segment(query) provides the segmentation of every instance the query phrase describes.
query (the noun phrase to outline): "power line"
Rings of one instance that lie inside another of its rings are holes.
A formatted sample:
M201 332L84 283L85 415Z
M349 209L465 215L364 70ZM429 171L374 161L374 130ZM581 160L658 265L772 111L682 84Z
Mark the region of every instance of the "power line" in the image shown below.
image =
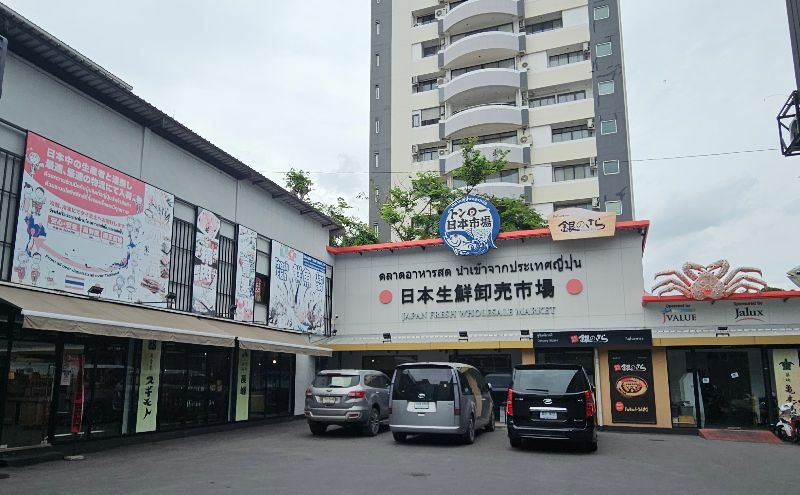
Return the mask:
M650 162L713 157L744 154L781 151L777 148L765 148L761 149L743 150L687 155L683 155L660 157L643 158L627 160L618 160L622 163ZM336 175L359 174L409 174L415 172L412 170L404 171L310 171L306 171L306 173L317 175ZM284 174L289 171L279 171L259 170L267 173Z

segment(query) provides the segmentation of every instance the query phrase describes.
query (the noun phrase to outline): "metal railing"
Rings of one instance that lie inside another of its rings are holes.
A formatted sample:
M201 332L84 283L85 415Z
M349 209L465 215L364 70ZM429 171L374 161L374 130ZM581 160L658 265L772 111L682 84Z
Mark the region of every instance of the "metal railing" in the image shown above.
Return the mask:
M777 117L779 136L781 147L781 153L785 156L793 156L800 155L800 121L797 120L800 116L800 92L796 90L789 95L787 100L782 107Z

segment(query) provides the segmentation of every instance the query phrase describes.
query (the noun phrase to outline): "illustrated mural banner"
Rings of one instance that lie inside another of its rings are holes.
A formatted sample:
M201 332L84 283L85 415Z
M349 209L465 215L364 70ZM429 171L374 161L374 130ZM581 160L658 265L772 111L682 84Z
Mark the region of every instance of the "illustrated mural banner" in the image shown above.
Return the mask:
M250 322L254 321L254 295L256 268L257 232L240 225L238 229L237 252L237 265L236 278L235 301L236 308L234 315L234 320L239 321Z
M31 132L28 132L14 252L12 281L28 285L85 294L91 286L103 287L102 298L135 302L164 301L168 287L174 201L174 196Z
M147 432L156 430L156 424L160 375L161 341L147 340L142 342L142 351L141 355L136 428L136 432Z
M785 403L794 401L800 399L800 360L798 350L794 349L773 349L772 351L775 381L776 385L777 403L779 407ZM800 411L800 407L795 406L795 411Z
M614 236L616 226L616 213L595 211L579 208L566 208L553 212L548 218L548 224L552 239L555 241Z
M652 365L652 355L649 349L644 350L608 351L608 358L612 422L620 423L657 424L656 412Z
M250 371L250 363L251 355L249 350L243 349L239 349L238 376L238 382L235 388L237 392L236 407L236 416L235 421L243 421L249 419L249 407L250 389L249 385Z
M218 237L221 225L221 220L216 214L204 209L198 208L196 227L196 240L195 247L192 304L193 311L205 314L217 314L216 302L218 271L219 247L219 241Z
M274 327L318 334L323 334L325 329L325 309L327 289L326 278L327 265L321 261L274 240L272 240L272 270L270 282L269 324Z

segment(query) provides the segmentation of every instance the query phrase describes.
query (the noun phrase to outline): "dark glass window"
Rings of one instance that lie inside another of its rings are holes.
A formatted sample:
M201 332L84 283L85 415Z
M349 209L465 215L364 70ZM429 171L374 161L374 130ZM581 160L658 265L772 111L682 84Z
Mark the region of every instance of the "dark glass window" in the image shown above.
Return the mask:
M416 26L424 25L427 24L432 23L436 21L436 18L435 13L432 13L424 15L420 15L416 17Z
M563 23L561 18L557 19L526 25L526 34L534 34L547 31L558 29L563 27Z
M294 361L295 357L291 354L257 351L251 351L251 389L249 419L262 419L266 417L281 417L293 415L293 408L294 378L295 372Z
M360 375L354 375L334 374L324 373L316 376L313 382L313 387L338 388L349 388L358 385L360 382ZM365 384L368 385L367 381L365 378Z
M419 162L428 161L438 159L439 155L439 147L432 147L430 148L424 148L419 150L416 161Z
M565 65L579 62L583 61L587 59L586 55L583 50L579 50L571 52L557 55L553 55L549 57L548 66L553 67Z
M592 133L585 124L578 126L574 126L557 129L552 129L552 142L559 142L568 141L587 138L591 137Z
M267 296L269 285L269 281L267 276L263 274L257 273L255 283L255 303L266 304L268 299Z
M450 42L454 43L459 40L473 35L488 32L496 32L500 31L505 32L513 32L513 24L509 23L500 25L488 27L454 35L450 36Z
M566 181L589 178L594 177L595 174L589 163L564 166L553 166L553 181L556 182Z
M466 73L478 70L492 68L500 68L515 69L515 59L511 58L489 63L483 64L457 69L451 71L451 78L455 78Z
M16 229L15 221L19 207L19 198L18 194L23 167L23 161L21 157L0 148L0 163L2 178L0 185L0 227L3 231L0 235L0 272L2 279L6 281L10 279L13 262L13 248ZM23 187L23 195L31 189ZM31 190L26 194L32 194Z
M118 343L102 343L91 346L92 363L86 366L86 379L94 385L90 395L86 397L85 416L91 429L90 437L95 437L120 435L123 417L126 373L127 369L128 345L123 342Z
M580 392L588 389L589 385L586 380L583 374L580 370L561 369L518 369L514 371L513 384L514 389L525 391L539 392L547 394L559 394Z
M192 280L193 274L193 252L195 241L195 226L189 222L175 218L173 224L172 245L170 255L170 273L169 292L176 293L175 309L183 311L191 311Z
M437 54L439 50L439 48L438 44L434 44L436 45L423 46L422 49L422 57L426 57L433 56Z
M438 82L436 78L431 79L418 81L414 87L416 93L428 91L436 89L438 86Z
M406 367L398 371L392 395L395 400L414 401L419 401L420 394L424 396L426 401L450 401L454 400L452 373L451 368L443 367Z
M234 240L220 235L219 240L219 257L217 265L218 269L217 295L216 306L218 315L225 318L233 318L235 276L235 244Z

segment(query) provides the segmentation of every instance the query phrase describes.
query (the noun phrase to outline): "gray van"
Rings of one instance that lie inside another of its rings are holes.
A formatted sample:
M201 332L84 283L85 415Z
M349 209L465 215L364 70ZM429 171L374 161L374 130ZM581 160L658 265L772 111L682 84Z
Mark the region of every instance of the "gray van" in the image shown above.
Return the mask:
M394 372L391 391L390 426L394 439L399 442L405 441L408 434L445 434L460 435L464 443L470 444L474 442L476 429L483 428L487 431L495 431L495 413L489 386L480 372L472 366L458 363L412 363L398 366Z

